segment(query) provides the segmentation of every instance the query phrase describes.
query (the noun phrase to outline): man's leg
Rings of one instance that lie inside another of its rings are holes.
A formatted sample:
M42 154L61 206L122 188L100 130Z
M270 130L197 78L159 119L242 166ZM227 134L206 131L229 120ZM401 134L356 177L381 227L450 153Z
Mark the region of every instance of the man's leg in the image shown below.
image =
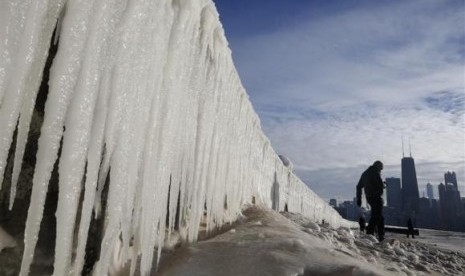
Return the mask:
M368 205L369 204L371 209L371 213L368 225L366 228L366 234L370 235L374 235L374 232L376 224L374 214L373 207L371 201L368 201Z
M378 238L383 239L384 237L384 218L382 214L383 207L383 203L382 198L371 198L367 200L370 205L371 209L371 214L370 223L368 227L371 231L369 233L367 228L367 233L370 234L374 234L374 230L376 226L377 230Z
M369 235L374 235L375 229L375 228L377 225L375 208L376 208L375 204L373 199L369 198L367 198L367 202L370 206L371 212L370 219L368 225L366 229L366 233Z
M378 237L380 240L380 241L384 239L385 231L384 223L383 208L383 200L381 197L378 199L379 209L379 216L377 228L378 228Z

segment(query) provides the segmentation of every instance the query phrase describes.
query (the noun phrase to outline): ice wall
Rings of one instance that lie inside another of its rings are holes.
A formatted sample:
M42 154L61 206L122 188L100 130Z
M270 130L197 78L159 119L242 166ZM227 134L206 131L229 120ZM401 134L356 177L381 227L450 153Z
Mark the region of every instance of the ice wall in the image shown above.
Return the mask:
M15 128L17 133L10 207L14 204L15 186L20 170L33 109L52 34L56 24L59 47L50 72L49 90L38 148L31 199L25 231L25 246L20 275L28 275L36 244L50 177L55 161L59 161L59 190L54 275L80 274L83 266L88 230L92 215L104 216L105 225L97 271L98 275L106 275L113 247L122 239L122 259L131 261L131 271L134 272L137 258L141 258L140 269L145 276L151 270L154 248L158 248L158 258L164 239L174 230L177 208L179 229L182 239L189 241L196 240L201 219L206 219L208 230L233 220L245 204L253 201L280 210L288 209L337 226L348 223L297 178L280 160L261 130L259 120L250 103L236 72L216 9L210 0L185 1L181 0L41 0L0 1L0 184L3 177ZM102 191L109 176L108 197L103 211Z

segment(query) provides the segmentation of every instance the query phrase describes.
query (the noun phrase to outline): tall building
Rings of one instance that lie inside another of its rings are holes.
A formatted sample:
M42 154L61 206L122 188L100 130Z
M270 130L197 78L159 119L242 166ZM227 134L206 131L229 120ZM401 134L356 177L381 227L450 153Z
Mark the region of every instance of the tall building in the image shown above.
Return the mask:
M427 198L430 199L434 199L434 195L433 188L432 184L428 183L427 182L426 188L427 194Z
M417 225L418 227L427 228L431 228L434 226L433 215L432 204L432 200L425 197L423 197L419 199L419 214L417 217Z
M441 216L441 220L443 229L448 230L458 231L463 230L465 226L465 222L464 217L465 217L463 205L461 202L460 193L455 187L454 183L443 184L441 183L438 187L439 195L440 199L439 204Z
M358 221L360 214L361 210L356 204L356 200L354 197L354 200L350 201L346 201L342 202L339 206L335 208L336 210L343 218L354 221Z
M390 177L391 178L386 178L386 190L387 202L387 206L390 207L394 208L401 211L402 203L401 181L400 178Z
M414 160L411 156L409 157L403 157L401 161L402 179L401 178L402 184L402 210L408 214L413 212L418 213L419 194L418 185Z
M458 187L457 180L455 172L449 172L449 171L444 174L445 184L445 185L450 184L452 184L455 188L455 190L458 190Z

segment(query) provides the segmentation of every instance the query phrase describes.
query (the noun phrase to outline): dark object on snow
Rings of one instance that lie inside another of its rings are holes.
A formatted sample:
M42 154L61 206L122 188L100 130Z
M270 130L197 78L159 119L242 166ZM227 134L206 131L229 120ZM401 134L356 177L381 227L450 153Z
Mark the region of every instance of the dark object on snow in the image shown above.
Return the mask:
M360 216L359 221L360 230L361 232L365 232L366 225L366 221L364 217L362 216Z
M356 190L357 205L361 206L361 199L362 189L364 189L367 201L371 208L371 215L367 229L367 234L374 235L376 229L377 231L379 241L384 239L384 227L383 206L383 201L382 197L384 186L383 182L380 175L380 171L383 169L383 165L381 161L375 161L372 166L371 166L363 172L357 185Z
M407 233L407 237L408 239L410 234L414 240L415 237L414 236L414 231L413 224L411 218L409 218L407 222L407 228L408 228Z
M402 234L407 234L409 230L405 227L389 226L385 226L385 232L397 233ZM419 236L419 230L417 229L413 229L413 233L418 236Z

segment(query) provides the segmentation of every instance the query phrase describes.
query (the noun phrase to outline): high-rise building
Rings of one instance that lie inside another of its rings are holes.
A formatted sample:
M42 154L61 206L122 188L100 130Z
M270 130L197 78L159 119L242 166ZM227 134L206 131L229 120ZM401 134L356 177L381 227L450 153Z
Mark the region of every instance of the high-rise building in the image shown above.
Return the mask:
M402 204L402 200L401 183L400 178L390 177L386 179L386 186L387 206L390 207L398 209L396 210L401 210Z
M416 174L414 159L410 156L411 157L403 157L401 161L402 179L401 178L402 184L402 210L408 214L413 212L418 213L419 192L418 188L418 184Z
M445 185L441 183L438 187L439 195L440 199L439 204L441 216L441 220L443 229L448 230L459 231L463 229L464 225L464 210L463 205L461 202L460 193L455 187L454 183L449 183Z
M427 194L427 198L430 199L434 199L434 195L433 188L432 184L428 183L427 182L426 188Z
M432 228L434 223L433 219L432 200L425 197L423 197L419 199L419 213L417 217L417 225L418 227L427 228Z
M445 185L450 184L452 184L455 188L455 190L458 190L458 187L457 180L455 172L449 172L449 171L444 174L445 184Z

